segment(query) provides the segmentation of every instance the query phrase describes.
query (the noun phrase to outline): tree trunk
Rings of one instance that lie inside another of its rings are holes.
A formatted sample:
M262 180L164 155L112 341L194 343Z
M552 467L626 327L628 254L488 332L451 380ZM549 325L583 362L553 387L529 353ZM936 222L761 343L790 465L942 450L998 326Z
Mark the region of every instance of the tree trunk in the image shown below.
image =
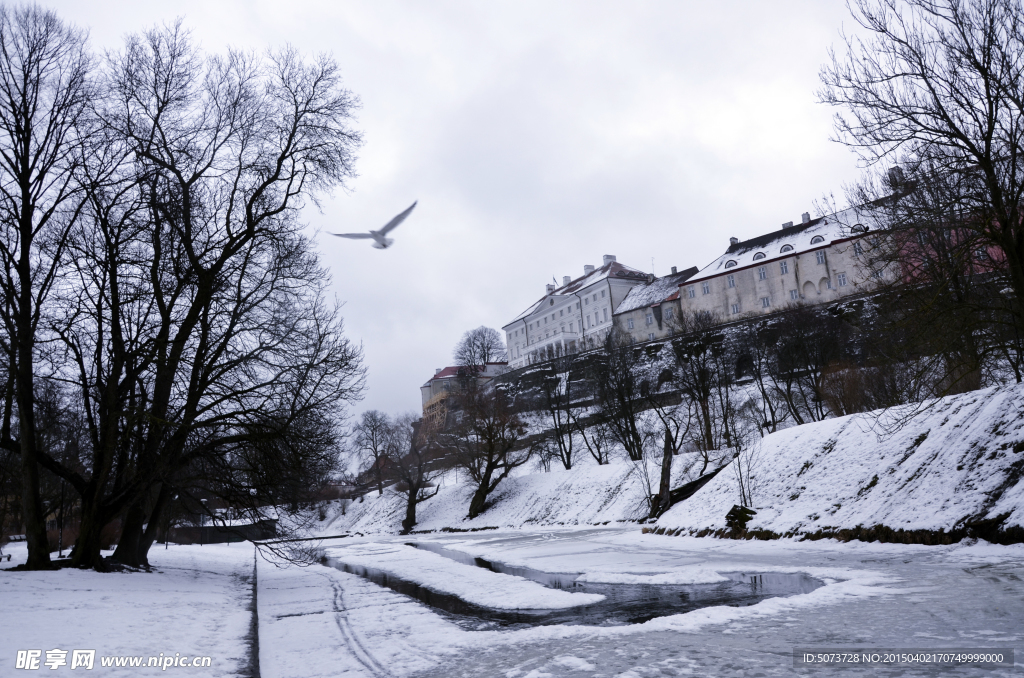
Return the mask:
M100 553L101 547L101 532L107 521L101 519L100 512L92 499L88 501L83 497L82 513L79 534L75 545L71 563L72 567L81 568L89 568L104 569Z
M418 503L419 487L410 485L408 492L408 497L406 509L406 516L402 523L402 530L401 534L409 534L416 523L416 508Z
M468 518L472 519L483 513L486 508L486 501L488 497L490 489L490 482L493 471L489 468L483 476L471 501L469 509Z
M131 504L127 510L121 536L116 549L112 557L112 561L131 567L138 568L143 566L140 557L140 547L146 515L143 506L143 498Z
M30 311L26 305L31 303L31 277L27 268L28 252L24 252L25 266L19 266L20 278L23 288L17 318L17 329L19 336L17 342L16 398L18 405L18 421L22 479L22 509L28 553L25 568L31 570L48 569L52 567L39 484L39 470L36 455L37 434L35 422L32 325Z
M139 561L143 567L149 568L148 557L148 552L152 546L156 539L160 522L167 505L170 500L172 491L169 483L163 482L152 511L149 517L148 525L139 543ZM166 529L164 539L167 539Z
M667 427L665 433L659 492L657 506L652 507L652 518L662 514L670 508L671 476L672 463L674 454L673 438ZM656 515L653 511L657 511Z

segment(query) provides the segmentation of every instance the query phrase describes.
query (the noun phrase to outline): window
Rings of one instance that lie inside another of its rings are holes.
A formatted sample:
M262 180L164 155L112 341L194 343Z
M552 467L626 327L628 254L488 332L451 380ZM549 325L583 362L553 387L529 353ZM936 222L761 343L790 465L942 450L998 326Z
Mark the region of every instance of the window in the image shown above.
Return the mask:
M608 320L608 310L606 307L603 311L604 321L607 322Z
M737 262L734 260L730 260L726 262L725 267L726 269L731 268L737 266Z
M738 314L740 309L739 303L735 303L731 305L731 310L732 314Z
M706 295L710 293L710 286L708 282L703 282L702 285L702 292L705 296Z
M833 289L832 283L831 279L827 279L826 282L826 289L830 289L829 290Z
M975 256L978 261L984 261L988 259L988 254L987 250L983 248L978 248L975 253Z
M735 282L734 275L729 275L727 276L728 286L730 288L735 288Z
M758 267L758 274L759 280L765 280L767 277L766 267L765 266L762 266Z
M601 298L604 298L606 295L606 291L604 290L603 289L600 293Z
M765 253L761 252L757 252L753 257L754 261L758 260L763 259L766 257Z
M793 246L788 244L783 246L780 250L780 253L784 253L788 252L793 251Z
M856 255L863 255L863 250L862 245L859 241L854 243L854 251Z
M816 253L817 264L825 264L825 250L818 250Z
M569 330L570 332L574 332L574 322L570 322L569 325Z
M847 284L847 278L845 273L838 273L837 278L839 287L845 287Z
M597 293L594 293L593 296L593 300L596 302L598 298L598 297Z
M564 316L564 309L560 309L559 312L559 316Z
M579 310L580 308L580 304L578 301L576 304L576 309Z
M656 338L655 337L654 333L649 333L648 336L648 340L652 341Z
M857 224L854 225L850 230L854 233L862 233L868 230L863 224Z
M633 318L628 318L627 321L627 325L628 329L634 329L634 322Z
M544 324L547 324L548 323L548 319L546 316L544 319Z
M768 308L770 305L770 301L769 297L763 297L762 299L761 297L761 302L762 308Z
M584 305L589 305L590 301L589 296L588 298L584 298Z
M671 320L673 317L673 309L671 308L666 308L664 311L664 318L667 320Z
M792 300L796 300L800 297L799 296L798 290L794 289L790 291L790 299Z
M587 326L588 328L592 327L591 316L588 314L586 317Z
M788 261L784 261L780 262L780 273L783 274L788 274Z
M688 297L690 298L694 298L695 296L695 287L691 286L688 289Z
M813 237L810 242L811 244L815 244L819 243L824 242L824 240L823 236L818 235Z
M648 313L645 317L645 320L647 325L651 325L654 321L653 314Z

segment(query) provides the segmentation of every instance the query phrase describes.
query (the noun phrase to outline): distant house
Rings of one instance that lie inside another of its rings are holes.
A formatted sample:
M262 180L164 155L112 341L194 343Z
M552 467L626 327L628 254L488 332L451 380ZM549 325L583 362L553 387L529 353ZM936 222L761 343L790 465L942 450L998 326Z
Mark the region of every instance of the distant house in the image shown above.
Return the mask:
M876 244L869 234L869 218L854 208L835 214L814 219L806 212L800 225L784 224L782 229L744 241L732 237L725 253L687 280L681 290L681 307L683 311L703 310L716 313L721 319L770 313L792 305L824 303L870 289L891 272L871 269L868 253Z
M633 343L665 338L674 334L681 309L680 288L684 283L698 272L697 266L678 273L674 266L669 275L651 280L644 284L633 287L613 313L615 327L624 336L628 336Z
M649 282L653 276L617 262L615 255L605 255L600 269L590 265L584 266L584 275L574 280L564 275L561 288L553 284L546 285L546 294L502 328L505 334L510 368L516 368L562 355L579 352L600 346L613 326L613 312L633 287Z
M436 369L434 376L421 386L421 394L424 428L425 432L442 430L448 411L448 397L465 391L472 381L478 386L482 385L508 370L508 362L491 362L483 365L469 366L451 366Z

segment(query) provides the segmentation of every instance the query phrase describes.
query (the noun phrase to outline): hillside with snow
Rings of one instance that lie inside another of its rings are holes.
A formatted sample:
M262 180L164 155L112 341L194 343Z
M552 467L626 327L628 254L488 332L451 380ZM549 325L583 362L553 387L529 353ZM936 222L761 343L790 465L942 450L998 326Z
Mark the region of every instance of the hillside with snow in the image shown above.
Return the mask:
M953 530L986 520L1005 528L1024 526L1024 385L986 389L945 398L917 407L920 411L908 420L908 409L852 415L791 428L764 437L752 460L754 516L747 526L747 530L766 530L779 534L808 534L882 526L896 530ZM725 515L738 500L736 468L743 458L736 460L690 500L677 505L659 519L659 527L679 533L697 533L725 529Z
M750 464L752 505L757 512L746 528L781 535L804 535L883 526L891 530L947 532L987 520L989 529L1024 527L1024 385L986 389L946 398L909 409L853 415L790 428L764 437L754 450L745 452L689 499L677 505L659 519L654 529L677 534L714 533L726 529L726 514L740 499L736 473ZM419 505L417 531L462 530L603 524L643 519L647 515L646 485L637 465L621 459L605 466L583 463L569 471L560 468L508 478L496 491L489 509L472 521L465 518L473 488L452 472L443 479L437 496ZM398 533L404 513L404 496L387 488L383 497L371 492L361 501L349 503L343 516L337 504L322 532ZM673 487L688 481L686 467L692 460L683 455L676 458ZM656 483L658 459L651 459L648 472Z

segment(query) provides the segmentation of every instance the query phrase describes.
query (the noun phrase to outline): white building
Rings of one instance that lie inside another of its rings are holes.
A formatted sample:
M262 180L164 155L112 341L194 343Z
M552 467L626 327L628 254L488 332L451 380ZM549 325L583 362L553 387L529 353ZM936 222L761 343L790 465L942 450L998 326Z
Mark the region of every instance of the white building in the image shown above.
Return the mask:
M615 324L619 331L634 343L661 339L672 335L676 331L678 318L681 309L680 290L684 283L698 273L696 266L678 273L674 266L670 274L647 283L633 287L623 301L617 306L613 315Z
M865 253L873 247L867 215L854 208L840 213L814 219L804 212L801 225L783 224L783 229L741 242L732 237L724 254L690 278L681 287L681 306L683 311L700 310L715 312L722 320L773 312L791 305L825 303L841 297L865 291L878 281L883 272L871 270Z
M613 326L613 311L627 295L632 287L649 281L654 276L618 263L614 255L604 255L602 267L585 266L583 276L574 280L565 275L561 288L551 284L547 285L546 294L503 328L509 355L508 366L514 369L531 363L600 346Z

